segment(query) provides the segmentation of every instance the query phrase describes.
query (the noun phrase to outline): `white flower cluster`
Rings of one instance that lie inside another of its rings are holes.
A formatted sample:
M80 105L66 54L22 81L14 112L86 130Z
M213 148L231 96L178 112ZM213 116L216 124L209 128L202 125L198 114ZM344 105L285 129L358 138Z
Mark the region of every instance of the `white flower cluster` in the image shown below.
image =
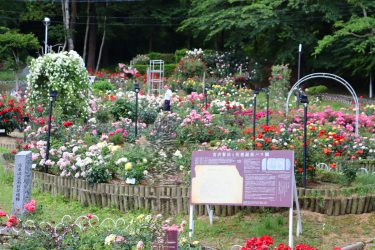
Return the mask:
M86 114L88 109L87 92L89 86L88 83L88 75L82 58L74 51L64 52L58 53L50 53L32 60L29 68L30 72L27 77L28 85L27 93L28 99L28 106L35 107L43 103L47 105L51 91L56 91L58 95L57 101L58 105L62 110L64 114L82 112L82 116Z

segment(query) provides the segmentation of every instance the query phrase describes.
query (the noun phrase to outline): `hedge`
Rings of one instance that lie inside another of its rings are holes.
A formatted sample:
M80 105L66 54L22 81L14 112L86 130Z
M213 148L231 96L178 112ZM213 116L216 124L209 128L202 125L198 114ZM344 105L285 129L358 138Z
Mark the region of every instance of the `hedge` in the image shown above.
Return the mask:
M174 74L175 68L179 65L175 64L164 64L164 75L165 77L169 77ZM150 65L145 65L137 64L132 66L134 67L138 70L140 74L146 74L147 69L149 66Z

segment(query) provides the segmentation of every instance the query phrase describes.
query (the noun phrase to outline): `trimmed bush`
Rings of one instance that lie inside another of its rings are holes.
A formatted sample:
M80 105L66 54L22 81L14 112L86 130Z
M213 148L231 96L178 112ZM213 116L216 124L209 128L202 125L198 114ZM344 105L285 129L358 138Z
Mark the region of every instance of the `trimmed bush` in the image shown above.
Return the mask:
M328 91L328 88L324 85L319 85L317 86L310 87L305 91L310 95L315 95L324 93Z
M109 82L105 80L99 80L101 81L96 81L93 85L92 87L94 90L101 91L105 92L106 91L115 89L114 88L114 86Z
M165 77L169 77L174 74L175 68L178 66L175 64L165 64L164 67L164 75ZM148 65L143 65L137 64L132 66L138 70L141 75L146 74L147 70L147 68L150 66Z
M175 58L175 63L178 63L181 59L181 58L185 57L186 53L187 50L188 52L188 49L184 48L182 49L176 50L174 54Z
M175 58L174 54L168 53L151 52L146 55L151 59L149 60L163 60L165 64L170 64L175 62Z

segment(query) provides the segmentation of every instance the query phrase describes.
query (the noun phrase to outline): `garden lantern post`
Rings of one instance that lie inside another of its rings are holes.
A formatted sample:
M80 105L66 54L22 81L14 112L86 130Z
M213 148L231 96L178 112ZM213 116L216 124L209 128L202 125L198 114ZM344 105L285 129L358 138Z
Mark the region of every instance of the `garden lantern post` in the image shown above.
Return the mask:
M265 92L266 96L266 124L268 127L269 123L269 90L268 88L264 88L263 91Z
M300 73L301 61L302 45L303 44L299 44L298 53L298 66L297 77L297 81L299 81L300 77ZM297 92L297 97L296 104L297 108L299 108L300 92Z
M49 159L50 144L51 126L52 108L53 101L55 101L57 96L57 92L55 91L51 91L50 93L49 106L49 110L48 127L48 131L47 144L46 153L45 162ZM45 164L44 163L45 167L45 173L48 173L48 166Z
M138 97L139 89L139 85L138 83L134 83L133 85L135 93L136 93L135 114L135 137L137 137L138 131L137 125L138 121Z
M253 117L253 149L255 149L255 132L256 128L255 130L256 122L256 100L257 96L259 93L259 88L255 88L254 91L254 100Z
M43 22L45 26L45 45L44 54L47 54L48 52L48 27L50 23L50 18L46 17L45 17L43 21Z
M209 86L206 84L204 88L205 92L204 94L205 98L205 109L209 108L208 107L208 94Z
M307 95L302 92L302 93L299 94L300 98L300 102L303 104L304 108L304 128L303 147L304 151L303 152L303 184L304 188L306 188L307 182L307 140L307 114L308 100Z

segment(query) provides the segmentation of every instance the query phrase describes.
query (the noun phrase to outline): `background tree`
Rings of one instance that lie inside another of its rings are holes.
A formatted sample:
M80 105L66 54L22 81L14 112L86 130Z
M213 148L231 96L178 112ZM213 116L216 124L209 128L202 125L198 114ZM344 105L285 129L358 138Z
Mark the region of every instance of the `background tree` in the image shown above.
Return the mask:
M20 33L16 30L11 30L0 26L0 52L1 60L14 72L16 81L16 92L19 88L19 75L20 71L25 64L30 51L37 50L39 46L39 42L33 34L24 34Z

